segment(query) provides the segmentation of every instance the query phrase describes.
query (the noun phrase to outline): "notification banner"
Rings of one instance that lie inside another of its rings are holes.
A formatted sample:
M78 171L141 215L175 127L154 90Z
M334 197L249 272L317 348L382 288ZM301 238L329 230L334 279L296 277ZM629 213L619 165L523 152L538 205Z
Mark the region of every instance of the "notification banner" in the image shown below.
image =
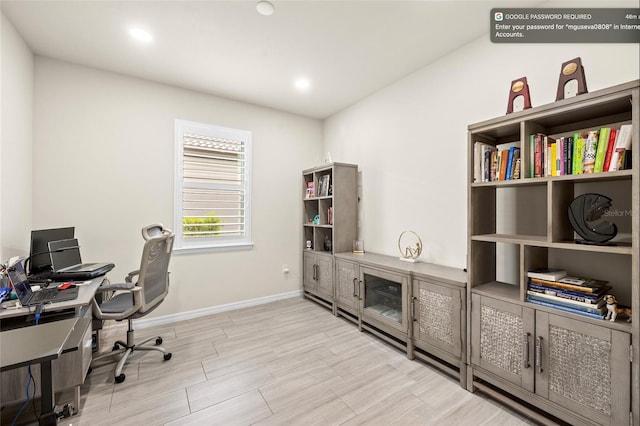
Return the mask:
M490 21L490 27L491 41L495 43L640 43L640 9L612 8L496 8L491 10Z

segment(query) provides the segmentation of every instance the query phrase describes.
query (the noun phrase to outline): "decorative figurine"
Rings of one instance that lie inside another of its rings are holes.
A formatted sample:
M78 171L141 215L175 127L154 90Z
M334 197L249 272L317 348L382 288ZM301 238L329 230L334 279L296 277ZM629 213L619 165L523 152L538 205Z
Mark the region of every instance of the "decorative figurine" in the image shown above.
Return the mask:
M401 254L400 260L416 263L421 254L423 246L420 238L415 232L411 231L403 231L400 235L398 241L398 248Z
M618 306L618 304L615 295L605 295L606 306L608 311L605 320L615 321L618 314L622 314L627 316L627 322L631 322L632 318L632 312L631 308Z

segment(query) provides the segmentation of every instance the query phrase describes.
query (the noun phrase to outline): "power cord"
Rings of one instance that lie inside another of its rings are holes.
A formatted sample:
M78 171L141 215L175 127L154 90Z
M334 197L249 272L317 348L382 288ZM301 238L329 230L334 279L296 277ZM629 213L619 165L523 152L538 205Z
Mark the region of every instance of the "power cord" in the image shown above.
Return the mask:
M26 400L25 402L21 407L14 418L11 424L11 426L15 426L18 419L30 401L30 394L29 390L32 377L31 372L31 365L29 365L28 368L29 374L29 378L27 382L26 396ZM34 384L35 386L35 382L34 380ZM35 397L35 392L34 395Z
M36 326L38 325L41 313L43 308L43 304L42 303L37 305L35 313L35 322Z

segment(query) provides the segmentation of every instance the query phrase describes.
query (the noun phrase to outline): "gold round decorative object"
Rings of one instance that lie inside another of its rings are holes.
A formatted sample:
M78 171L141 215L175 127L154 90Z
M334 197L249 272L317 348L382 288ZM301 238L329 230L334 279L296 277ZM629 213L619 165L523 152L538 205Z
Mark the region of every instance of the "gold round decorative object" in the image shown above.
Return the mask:
M517 93L518 92L522 91L524 87L524 83L521 81L516 81L512 86L512 91Z
M423 246L420 237L413 231L403 231L400 235L398 239L398 248L401 254L401 260L416 261L421 255Z
M562 69L562 73L566 76L568 76L576 72L577 68L577 64L574 62L572 62L568 64Z

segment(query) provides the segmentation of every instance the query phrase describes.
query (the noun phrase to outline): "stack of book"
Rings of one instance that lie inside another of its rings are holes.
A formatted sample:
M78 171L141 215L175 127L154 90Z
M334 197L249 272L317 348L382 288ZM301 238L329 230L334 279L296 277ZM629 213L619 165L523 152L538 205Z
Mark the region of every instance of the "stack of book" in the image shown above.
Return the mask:
M543 268L534 270L528 272L527 301L540 305L550 307L585 316L601 319L606 315L606 303L603 296L612 288L604 281L586 278L568 277L565 270Z
M500 181L518 179L520 178L521 163L520 156L520 148L512 144L505 144L501 146L494 146L481 142L475 142L474 147L474 157L476 161L474 164L474 182L481 182Z
M619 129L606 127L590 131L577 132L570 136L555 138L539 133L530 135L530 168L529 177L558 176L615 171L631 168L632 128L631 124L624 124Z

